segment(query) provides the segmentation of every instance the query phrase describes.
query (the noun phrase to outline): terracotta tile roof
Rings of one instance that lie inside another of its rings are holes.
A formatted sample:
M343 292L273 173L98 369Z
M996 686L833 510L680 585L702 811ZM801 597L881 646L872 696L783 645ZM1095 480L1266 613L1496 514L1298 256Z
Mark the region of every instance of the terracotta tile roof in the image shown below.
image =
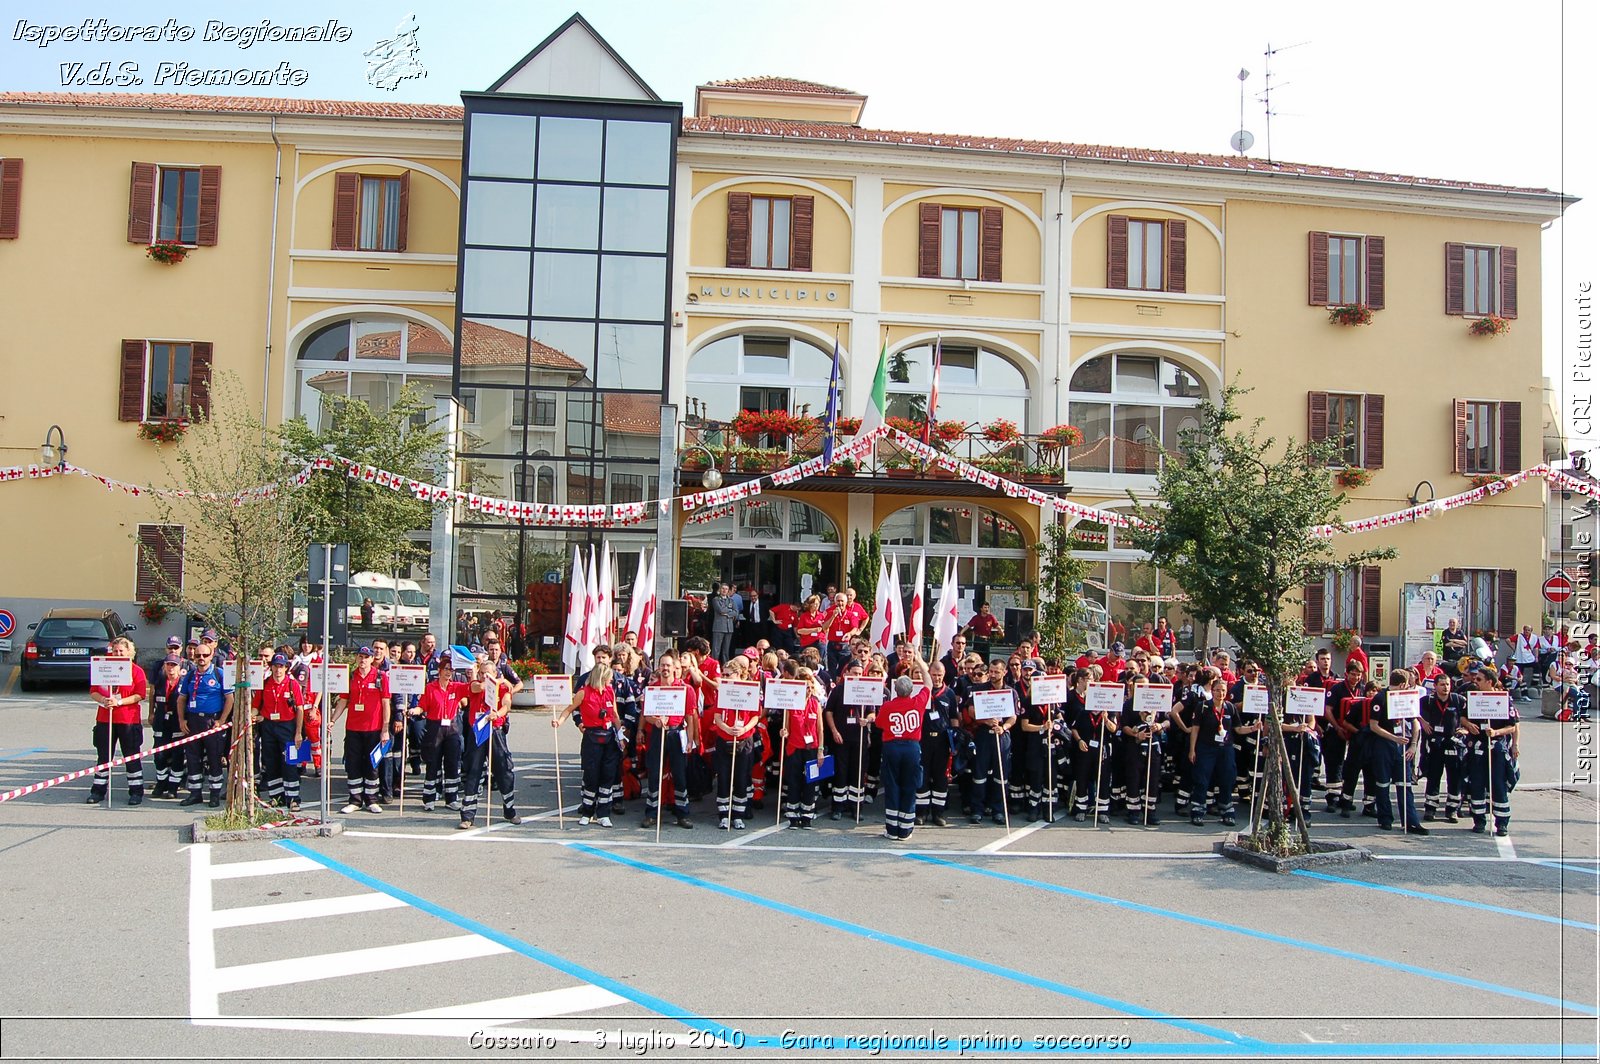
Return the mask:
M0 92L0 105L49 105L94 108L112 108L201 112L271 113L339 117L460 121L464 114L460 105L420 104L379 101L324 100L174 93Z
M699 87L710 89L737 90L745 89L766 92L774 92L837 95L853 97L861 95L851 90L799 79L772 75L763 75L743 78L718 80L707 83Z
M605 431L627 435L656 436L660 434L662 397L658 395L606 393L603 397L603 424Z
M963 150L1218 169L1249 173L1305 176L1385 183L1398 186L1531 194L1553 196L1557 194L1547 189L1431 178L1286 162L1270 162L1256 158L1011 138L866 129L842 123L805 122L796 120L725 117L686 116L681 125L685 133L804 139Z
M531 341L523 335L491 327L477 321L467 320L461 326L462 365L482 367L523 364L525 354L534 365L540 368L585 373L585 366L564 353L536 340Z

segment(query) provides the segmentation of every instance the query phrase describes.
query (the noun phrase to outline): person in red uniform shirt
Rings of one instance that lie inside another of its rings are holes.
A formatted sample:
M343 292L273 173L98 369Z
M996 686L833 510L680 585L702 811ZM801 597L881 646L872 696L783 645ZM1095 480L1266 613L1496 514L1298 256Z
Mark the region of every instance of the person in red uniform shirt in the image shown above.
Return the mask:
M785 602L780 602L769 609L768 616L776 635L778 646L792 656L799 653L799 645L796 629L800 614L799 610L793 605Z
M378 770L373 761L372 752L380 746L388 722L391 698L386 675L376 667L372 647L362 646L358 651L358 664L349 677L349 692L338 696L337 710L347 710L344 756L349 800L341 812L348 814L363 810L375 814L384 812L378 801L379 785Z
M1433 682L1443 671L1437 663L1437 657L1431 649L1423 653L1419 661L1411 670L1416 675L1418 684L1431 692Z
M822 758L822 704L825 694L811 669L802 666L795 670L795 678L806 683L808 692L804 709L785 711L780 733L783 745L785 793L779 796L790 826L799 829L812 828L816 813L817 784L808 778L806 769L810 762L820 763Z
M120 749L121 756L130 758L124 764L129 791L128 804L133 807L141 804L144 796L142 762L138 755L142 746L144 714L140 706L147 696L148 684L144 670L133 661L135 650L131 640L119 636L108 645L108 656L128 660L130 670L130 682L124 685L91 687L91 698L98 707L93 733L97 765L104 765L114 758L113 747ZM86 804L98 804L108 798L110 769L97 769Z
M610 815L614 792L619 782L622 727L612 683L613 671L609 664L598 661L569 706L553 715L551 727L558 727L569 715L579 714L583 737L580 749L582 776L579 825L586 826L593 821L605 827L613 827Z
M300 764L288 761L287 750L298 746L304 734L303 719L304 695L297 681L288 675L288 659L281 653L268 658L268 672L261 691L254 693L253 704L261 729L261 765L266 802L275 805L286 805L291 812L300 811L299 793Z
M500 791L504 821L515 826L522 823L515 804L515 770L506 741L511 685L498 671L485 653L476 656L468 687L467 727L463 736L463 797L459 830L471 829L475 821L480 789ZM476 723L486 714L489 719L488 735L482 743L477 740ZM485 785L486 773L490 777Z
M454 681L454 673L447 661L439 664L433 682L426 686L418 706L424 718L423 747L425 770L422 807L425 812L432 812L442 787L446 808L459 811L459 797L462 742L459 724L459 714L470 693L467 684Z
M1119 642L1114 642L1107 654L1098 659L1095 663L1101 666L1102 674L1102 680L1107 683L1120 682L1122 674L1128 667L1124 645Z
M1359 664L1365 674L1370 672L1370 663L1367 653L1363 648L1360 635L1352 632L1351 639L1351 645L1346 657L1347 666L1352 663Z
M754 738L761 719L761 711L723 709L718 706L718 692L702 693L712 707L709 711L710 740L714 742L714 763L717 781L716 800L720 828L742 830L752 795L752 779L759 757ZM739 656L729 661L722 675L731 680L745 680L746 658Z
M802 651L806 648L820 645L827 626L827 620L821 609L821 598L815 594L805 599L796 622L796 630L799 645Z
M664 716L641 715L638 736L642 759L646 768L645 815L640 828L651 828L657 825L662 794L663 767L671 774L674 810L677 826L688 829L694 826L689 817L689 802L687 760L699 743L698 691L695 685L686 682L682 676L679 656L670 651L660 655L651 687L685 687L685 708L683 714Z
M911 674L898 677L893 682L893 695L866 718L882 732L881 773L885 791L885 838L897 841L909 840L914 830L918 784L920 780L922 723L927 713L932 687L927 664L914 648L911 657Z
M961 632L972 640L975 650L987 659L993 641L1002 638L1004 634L999 619L993 615L992 608L986 601L979 608L979 612L973 617Z

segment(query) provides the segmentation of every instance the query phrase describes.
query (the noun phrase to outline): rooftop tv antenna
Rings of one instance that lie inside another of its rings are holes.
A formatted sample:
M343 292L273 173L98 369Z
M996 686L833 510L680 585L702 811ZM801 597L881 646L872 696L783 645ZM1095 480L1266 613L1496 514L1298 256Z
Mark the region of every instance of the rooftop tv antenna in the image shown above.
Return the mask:
M1245 96L1244 84L1250 75L1249 70L1241 68L1237 76L1240 83L1240 115L1239 128L1232 136L1229 141L1231 149L1242 155L1246 154L1253 145L1255 138L1244 126Z
M1271 134L1271 119L1276 112L1272 109L1271 96L1274 85L1271 65L1272 57L1281 52L1300 47L1311 42L1307 41L1288 46L1274 48L1269 41L1265 52L1264 83L1263 92L1257 97L1263 102L1265 118L1266 152L1266 160L1271 163L1272 157Z

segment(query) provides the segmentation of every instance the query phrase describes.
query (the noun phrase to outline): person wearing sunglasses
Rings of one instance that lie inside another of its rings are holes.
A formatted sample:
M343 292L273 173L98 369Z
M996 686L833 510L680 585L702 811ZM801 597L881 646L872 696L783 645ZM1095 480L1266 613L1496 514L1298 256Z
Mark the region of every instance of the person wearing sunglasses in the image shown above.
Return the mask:
M202 640L195 652L195 669L185 676L180 691L177 708L180 732L185 736L202 733L230 722L234 697L232 690L224 682L222 669L216 661L217 645L214 637ZM211 808L220 807L224 781L223 756L227 745L224 733L218 731L185 746L190 795L181 804L185 806L196 805L208 798Z

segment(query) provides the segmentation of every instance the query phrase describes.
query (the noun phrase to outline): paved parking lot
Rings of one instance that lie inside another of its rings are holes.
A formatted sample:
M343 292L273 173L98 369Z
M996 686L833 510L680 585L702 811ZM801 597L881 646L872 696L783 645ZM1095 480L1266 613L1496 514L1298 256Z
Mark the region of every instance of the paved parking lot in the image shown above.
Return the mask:
M550 728L520 714L512 728L524 825L458 833L453 813L359 815L337 839L189 847L179 835L193 813L166 802L126 808L119 776L112 808L85 806L86 780L0 805L8 973L0 1051L6 1058L166 1059L507 1056L550 1060L631 1057L744 1059L1100 1056L1145 1059L1545 1059L1595 1056L1600 872L1594 788L1567 788L1578 742L1569 725L1529 722L1509 841L1446 825L1425 840L1378 832L1373 821L1318 818L1317 834L1370 844L1380 859L1318 875L1273 876L1241 868L1212 854L1221 829L1168 822L1158 830L1068 823L920 829L909 847L882 841L878 821L775 831L771 806L741 834L671 828L659 844L637 825L638 804L610 830L558 822ZM86 765L90 708L79 695L0 698L0 791ZM575 749L564 749L564 798L575 802Z

